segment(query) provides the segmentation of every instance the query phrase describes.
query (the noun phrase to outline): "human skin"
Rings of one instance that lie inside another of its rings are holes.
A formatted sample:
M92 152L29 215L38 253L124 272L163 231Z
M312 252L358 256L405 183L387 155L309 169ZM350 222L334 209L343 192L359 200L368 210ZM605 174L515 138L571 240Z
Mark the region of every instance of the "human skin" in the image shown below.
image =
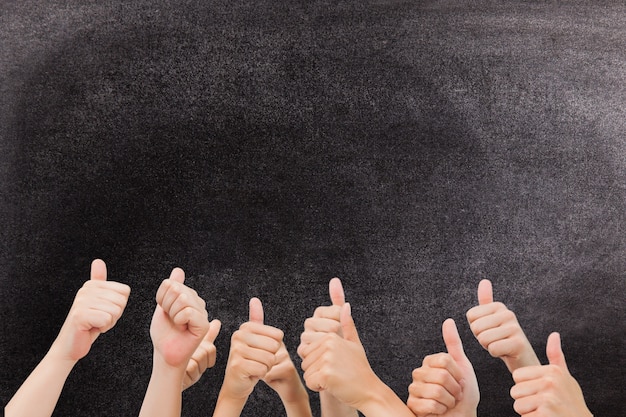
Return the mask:
M206 370L213 367L216 363L217 353L214 342L221 328L221 322L215 318L209 323L210 327L206 335L188 362L185 373L182 389L184 390L190 387L197 382L198 382Z
M350 303L346 303L341 307L340 320L342 336L332 332L302 348L299 352L303 359L302 366L305 381L308 388L318 392L327 391L339 401L361 412L368 417L399 416L414 417L413 413L396 395L373 371L368 361L363 347L360 340L351 313Z
M514 400L514 410L523 417L593 417L585 402L581 388L569 371L561 346L561 341L559 333L552 333L548 339L546 351L550 365L525 367L517 370L512 374L515 384L511 389L511 395Z
M165 417L181 416L181 393L187 367L191 358L210 328L205 302L198 295L196 291L184 285L185 274L181 268L175 268L172 272L169 279L164 280L157 291L156 298L157 305L154 312L150 329L150 333L154 348L152 373L140 413L140 417L149 417L157 415Z
M414 370L412 374L413 381L409 387L409 396L407 404L415 416L422 417L438 416L445 417L476 417L478 404L480 398L478 384L472 365L464 352L462 343L455 322L451 319L447 319L442 325L442 333L447 352L430 355L424 358L422 366Z
M329 333L335 333L342 337L340 318L341 307L345 304L345 295L341 281L337 278L332 278L329 283L329 293L332 305L319 307L315 310L314 315L306 320L304 326L304 331L301 336L301 343L298 349L299 352L313 342L322 338ZM321 413L321 417L358 417L357 410L343 403L335 398L330 392L326 390L319 392Z
M51 417L66 380L76 363L87 355L92 345L99 336L114 327L125 309L130 292L130 287L124 284L107 280L106 264L99 258L91 263L90 281L86 281L75 297L73 304L59 333L48 352L6 406L5 413L7 417Z
M515 314L500 302L494 302L492 285L489 280L482 280L478 287L478 297L479 305L472 308L466 314L471 330L478 341L493 357L500 358L504 362L511 373L520 367L541 365L538 358L520 325Z
M219 394L213 417L234 417L240 415L249 396L258 382L262 380L278 393L284 405L288 417L311 417L311 413L308 395L292 362L283 341L283 333L280 329L264 324L264 315L262 303L258 298L251 298L249 306L249 321L241 325L231 338L231 347L223 384Z

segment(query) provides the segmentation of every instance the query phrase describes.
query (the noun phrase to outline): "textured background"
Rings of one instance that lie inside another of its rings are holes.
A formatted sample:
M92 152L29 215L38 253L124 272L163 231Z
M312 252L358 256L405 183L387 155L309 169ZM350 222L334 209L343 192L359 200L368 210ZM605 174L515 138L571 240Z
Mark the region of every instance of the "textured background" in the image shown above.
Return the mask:
M184 396L183 416L210 416L221 383L231 333L246 319L248 298L256 295L265 302L267 323L283 328L293 359L304 320L318 304L327 303L327 281L334 276L341 276L373 368L405 400L411 370L428 354L443 350L439 327L445 317L457 318L468 355L477 371L482 397L479 412L484 416L514 416L505 365L491 358L470 335L463 313L475 303L477 282L486 276L494 282L495 296L515 311L542 359L548 333L560 330L571 372L579 379L594 414L607 417L625 415L626 245L624 234L626 199L626 5L617 1L516 1L277 0L0 1L0 400L5 404L50 346L94 257L107 261L111 279L127 283L133 290L125 315L72 372L56 411L58 416L133 416L138 412L150 372L152 350L148 332L156 287L175 265L186 269L189 283L207 300L209 313L225 323L217 342L218 365ZM280 410L278 398L260 383L243 414L273 416Z

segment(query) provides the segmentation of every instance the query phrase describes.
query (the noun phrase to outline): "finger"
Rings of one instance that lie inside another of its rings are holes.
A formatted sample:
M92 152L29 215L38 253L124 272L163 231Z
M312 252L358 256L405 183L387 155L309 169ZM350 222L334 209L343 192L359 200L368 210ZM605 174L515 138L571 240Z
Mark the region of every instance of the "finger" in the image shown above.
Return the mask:
M262 324L264 323L264 313L262 304L259 298L254 297L250 299L249 306L249 321L252 322Z
M428 417L441 415L448 411L448 407L433 399L414 396L410 396L407 402L407 405L412 412L417 416L424 416Z
M259 330L264 330L264 332L256 331L245 324L253 324L251 323L244 323L239 330L234 333L231 339L233 343L238 342L250 347L267 351L275 354L280 349L282 342L282 331L265 325L263 329L256 329Z
M353 318L351 314L351 308L350 303L345 303L342 308L340 319L342 328L343 338L347 340L361 344L355 324Z
M100 259L94 259L91 264L90 279L100 281L107 281L107 272L106 265L104 261Z
M468 310L466 314L469 323L471 324L475 321L481 318L494 314L503 309L506 309L506 307L503 303L497 302L493 302L487 304L475 306Z
M187 389L198 381L203 373L200 368L200 364L192 357L189 361L187 365L186 372L183 383L183 390Z
M341 325L339 321L339 316L337 316L337 320L319 317L313 317L306 319L304 324L305 332L314 333L341 333Z
M437 353L425 357L423 361L423 366L414 370L413 375L414 381L423 380L426 382L452 387L451 392L460 393L460 388L459 384L463 377L463 373L460 367L450 354L442 353ZM459 387L458 391L453 387Z
M284 336L284 332L282 330L272 326L257 323L248 321L242 324L239 329L240 333L248 334L259 335L265 336L273 339L280 344Z
M545 374L545 367L540 365L534 366L527 366L520 368L516 369L512 374L513 380L518 384L526 381L530 381L542 378Z
M173 269L170 275L170 279L177 282L182 283L185 281L185 274L183 270L183 269L177 267Z
M340 320L340 316L341 306L339 305L335 305L331 306L323 306L317 307L314 313L313 318L323 318L330 319L338 321Z
M499 302L494 302L489 304L481 306L477 306L469 310L467 314L471 329L474 334L477 335L487 330L496 328L507 322L516 322L516 315L503 304Z
M452 374L448 369L442 369L422 367L414 370L412 374L413 382L409 387L409 391L414 396L421 398L426 398L435 399L451 407L454 406L455 401L461 400L463 388L461 384Z
M542 386L537 383L537 380L531 380L527 381L523 381L515 384L510 390L510 395L514 400L518 400L522 398L529 397L537 394L542 391Z
M455 388L459 392L452 393L448 387L434 383L427 383L423 381L414 381L414 382L409 385L409 395L415 403L420 402L424 406L428 404L434 406L436 402L445 408L438 414L441 414L450 408L450 409L454 407L460 396L461 388L457 383ZM431 410L422 414L437 414L435 410Z
M327 375L323 372L315 367L311 367L308 371L305 371L303 377L305 381L306 386L311 390L316 392L320 392L326 390L327 380Z
M568 369L564 355L562 351L560 333L554 332L549 335L546 348L546 353L550 364L559 366L563 369L567 370Z
M98 303L109 302L124 307L126 306L130 293L130 289L127 285L118 283L111 281L96 281L90 280L85 282L83 286L76 295L76 302L80 301L81 304L87 304L91 305Z
M205 335L205 340L211 343L213 343L218 335L221 329L221 322L217 319L213 319L209 324L209 332L208 330L206 337Z
M493 302L493 292L492 285L491 281L487 280L488 279L484 279L480 281L478 288L478 301L480 305L488 304Z
M182 301L190 303L183 284L181 284L171 279L168 279L163 282L157 294L157 302L167 314L173 317L173 307L176 302L180 303Z
M123 305L118 304L105 300L95 299L97 300L93 300L85 311L101 311L106 313L110 315L114 320L118 320L121 316L125 308L125 304ZM76 312L82 315L82 310Z
M78 329L88 331L94 329L98 329L99 333L104 333L109 330L114 326L116 322L116 318L112 314L107 311L102 310L98 309L90 309L86 311L85 310L84 314L80 319L78 323Z
M268 371L276 364L276 356L274 352L271 352L264 349L260 349L241 343L232 343L231 349L227 366L242 369L247 376L254 376L262 379Z
M205 312L200 311L190 306L188 306L179 311L173 316L170 315L173 323L179 326L187 326L187 330L196 337L202 338L205 336L209 326L207 317Z
M457 363L465 360L466 358L463 347L462 341L458 332L458 330L454 320L450 318L445 320L442 326L442 334L446 348L448 352Z
M342 306L345 302L345 296L342 284L339 278L332 278L329 283L329 292L331 300L333 305L338 306Z
M337 349L337 342L343 339L336 334L331 333L324 335L324 338L318 340L308 345L299 347L299 354L303 360L300 367L305 371L314 364L321 358L324 356L325 352L333 351Z
M529 396L518 399L514 402L514 409L519 415L523 416L527 416L531 413L536 414L532 413L537 410L541 402L540 397L536 396Z

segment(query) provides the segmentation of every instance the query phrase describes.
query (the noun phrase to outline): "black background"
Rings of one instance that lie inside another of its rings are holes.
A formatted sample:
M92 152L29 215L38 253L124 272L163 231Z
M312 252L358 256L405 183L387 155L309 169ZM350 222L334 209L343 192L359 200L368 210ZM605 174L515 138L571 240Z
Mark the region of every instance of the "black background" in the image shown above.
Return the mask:
M479 279L492 279L496 298L514 310L543 362L547 334L560 330L570 370L580 382L591 410L596 416L624 416L626 409L622 387L626 362L624 339L626 164L626 7L622 2L282 0L97 1L4 1L0 4L0 320L0 400L5 404L45 353L57 333L80 285L88 278L90 261L98 256L108 263L110 279L130 284L132 292L126 312L112 331L100 337L69 377L55 416L136 416L150 375L152 349L148 331L157 287L175 265L186 269L189 284L206 299L210 317L222 319L223 329L217 340L218 364L184 395L183 416L211 416L225 366L231 333L247 318L247 300L256 295L265 303L266 322L284 330L293 361L304 319L320 304L328 304L327 283L334 276L341 277L373 369L405 400L412 372L425 355L444 350L439 327L446 317L455 317L481 386L480 416L512 416L511 379L504 365L484 352L469 331L464 313L475 304ZM260 382L243 414L273 416L282 412L277 396Z

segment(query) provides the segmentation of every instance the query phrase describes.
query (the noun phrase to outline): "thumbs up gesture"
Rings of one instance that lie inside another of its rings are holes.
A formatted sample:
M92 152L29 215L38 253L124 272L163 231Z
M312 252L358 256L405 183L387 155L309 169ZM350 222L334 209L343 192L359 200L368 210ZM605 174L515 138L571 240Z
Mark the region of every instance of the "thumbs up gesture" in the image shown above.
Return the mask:
M77 293L71 308L57 338L51 348L51 353L62 359L76 361L87 355L93 343L99 335L113 328L125 309L130 292L130 287L124 284L107 280L107 272L106 265L100 258L92 261L90 278Z
M342 337L343 335L340 317L342 307L345 303L345 294L341 281L337 278L332 278L329 283L329 293L332 306L321 306L316 309L312 317L305 320L304 327L304 331L301 335L301 342L298 348L299 355L303 357L302 352L312 343L321 339L329 333L334 333ZM320 392L320 402L321 414L326 417L354 417L358 416L358 412L354 409L344 404L331 395L328 390Z
M479 305L468 310L467 315L471 330L481 345L494 357L502 359L511 373L520 367L538 365L540 363L531 345L523 331L514 313L501 302L494 302L492 286L490 280L483 280L479 283L478 292Z
M332 304L331 306L321 306L316 309L312 317L305 320L304 327L304 331L301 336L301 343L298 348L298 353L302 358L301 350L312 343L322 338L329 333L335 333L342 337L340 314L342 307L345 303L345 295L341 281L337 278L333 278L329 283L329 292Z
M374 372L369 363L353 320L349 303L344 303L340 309L340 332L330 332L304 346L300 346L299 353L303 359L302 367L306 384L310 389L321 393L328 392L336 399L347 406L358 410L368 417L397 416L414 416L411 412L389 387L382 382Z
M477 408L479 400L479 389L473 367L464 352L461 340L455 323L451 318L443 322L442 331L445 344L448 352L430 355L424 358L422 367L415 369L412 374L413 381L409 387L409 397L407 404L416 416L421 417L439 416L448 417L476 417Z
M154 312L150 329L150 333L156 354L168 365L175 368L185 369L193 353L198 347L209 329L209 324L205 301L195 291L184 284L185 276L184 271L176 267L171 273L170 278L163 281L157 291L156 298L157 305Z
M216 362L217 351L214 342L221 328L221 322L215 318L209 324L209 329L207 333L196 350L193 354L188 363L183 381L182 389L184 390L197 383L207 368L212 368Z
M329 332L300 348L299 353L303 359L302 367L306 384L311 390L321 392L327 390L336 398L345 404L358 409L368 396L367 388L378 384L378 379L371 369L351 316L350 305L346 303L341 307L339 325L343 337L336 332Z
M264 324L264 315L262 303L258 298L251 298L249 305L249 321L241 325L239 329L232 334L230 351L223 384L220 394L221 398L243 400L242 406L260 379L264 378L277 362L277 354L283 345L283 332L279 329Z
M569 372L561 346L560 334L552 333L548 339L546 350L550 365L541 366L531 366L518 369L512 374L515 384L511 390L511 396L515 400L514 407L515 411L522 416L553 417L567 416L572 417L593 417L586 405L581 388Z

